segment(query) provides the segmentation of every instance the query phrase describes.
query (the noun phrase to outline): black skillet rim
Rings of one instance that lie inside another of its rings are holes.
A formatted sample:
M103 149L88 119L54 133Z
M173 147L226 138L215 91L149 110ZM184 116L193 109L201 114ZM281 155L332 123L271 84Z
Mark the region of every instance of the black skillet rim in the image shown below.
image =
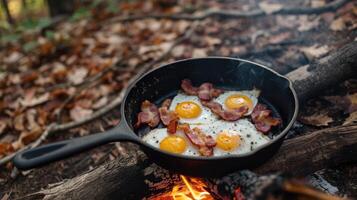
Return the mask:
M199 160L218 160L232 158L240 158L252 156L262 150L279 141L283 137L285 137L287 133L296 120L298 114L299 104L297 95L292 83L291 80L275 71L275 70L271 69L264 65L243 59L237 58L218 56L208 56L210 57L191 58L178 60L173 62L161 65L147 72L142 75L131 84L129 85L122 102L120 109L121 117L121 121L125 122L127 129L132 133L129 133L133 135L139 140L133 142L138 142L142 145L159 152L163 154L169 155L175 157L184 159ZM162 68L176 63L194 60L199 60L201 59L227 59L235 61L244 62L256 65L265 69L286 80L289 84L289 88L292 93L294 98L295 106L294 113L292 118L285 128L277 136L267 143L258 147L252 151L242 154L236 155L232 154L228 155L207 157L199 156L190 156L172 153L160 150L160 149L153 146L143 141L128 125L129 125L126 119L125 112L125 105L128 95L132 89L142 78L151 73Z

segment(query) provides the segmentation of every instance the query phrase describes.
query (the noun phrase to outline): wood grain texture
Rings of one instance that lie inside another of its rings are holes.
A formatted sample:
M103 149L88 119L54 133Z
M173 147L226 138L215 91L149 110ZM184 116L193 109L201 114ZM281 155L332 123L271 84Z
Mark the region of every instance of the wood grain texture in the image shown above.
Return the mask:
M357 77L357 41L355 41L346 45L329 55L312 63L312 64L301 67L291 72L286 75L292 82L300 100L305 100L310 97L315 96L320 92L332 85L338 84L339 82L352 77Z

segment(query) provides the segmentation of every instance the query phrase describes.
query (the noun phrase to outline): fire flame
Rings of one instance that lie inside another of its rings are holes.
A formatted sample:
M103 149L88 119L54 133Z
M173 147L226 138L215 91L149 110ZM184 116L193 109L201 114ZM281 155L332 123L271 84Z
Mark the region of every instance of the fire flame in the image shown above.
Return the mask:
M214 199L211 195L205 188L207 187L205 183L199 179L195 178L187 177L180 175L182 182L174 186L171 191L158 197L154 198L156 200L166 200L170 199L177 200L214 200Z
M185 176L181 175L180 176L184 184L177 185L172 188L171 194L174 200L214 200L212 196L211 196L209 192L207 192L205 188L206 186L201 180L194 178L186 178Z

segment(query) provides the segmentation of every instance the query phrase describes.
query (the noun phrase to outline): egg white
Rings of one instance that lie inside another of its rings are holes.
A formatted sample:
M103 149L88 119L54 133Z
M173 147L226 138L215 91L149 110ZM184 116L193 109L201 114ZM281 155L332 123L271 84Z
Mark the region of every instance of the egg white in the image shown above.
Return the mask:
M248 110L248 111L249 112L245 113L245 117L246 116L250 115L257 104L258 103L258 99L260 92L260 90L254 89L252 90L232 91L226 91L216 98L215 101L219 103L223 106L223 108L227 110L228 109L225 104L226 99L229 97L229 96L238 94L247 96L248 97L252 100L253 106L253 108Z
M192 125L189 127L193 128L197 127L203 130L204 134L210 135L216 140L218 134L223 131L227 132L231 134L239 135L241 140L240 145L235 149L230 151L226 151L221 149L216 146L214 149L214 156L233 155L238 155L250 152L260 146L266 144L271 140L267 136L256 130L255 126L247 119L241 119L235 122L229 122L221 120L216 121L211 124L199 125ZM160 143L165 137L169 136L166 128L158 128L152 130L147 134L143 137L143 141L157 148L160 148ZM185 139L187 147L186 151L180 155L196 156L200 156L200 155L197 149L188 139L183 132L177 131L175 134Z
M173 99L171 104L169 108L170 111L175 111L177 104L184 102L193 102L200 106L201 110L201 114L198 117L194 118L181 118L180 116L179 122L182 123L187 123L191 125L194 124L209 124L214 122L218 120L218 117L214 114L212 113L210 109L206 107L201 104L199 98L196 96L192 96L181 93L178 93Z
M152 130L142 138L143 141L155 147L160 149L160 142L165 138L171 134L168 133L166 128L158 128ZM185 139L186 145L187 147L185 151L181 154L179 155L198 156L199 156L199 154L197 150L191 143L184 133L180 131L178 131L174 134L177 136L180 136Z
M201 126L196 126L200 128L208 135L211 135L216 141L217 135L221 132L227 132L234 135L239 135L241 140L240 145L235 149L231 151L226 151L221 149L216 146L214 149L214 156L230 155L237 155L247 153L252 151L258 147L263 145L269 142L271 139L260 132L256 130L255 126L247 119L241 119L234 122L230 122L222 120L217 121L207 126L199 125Z

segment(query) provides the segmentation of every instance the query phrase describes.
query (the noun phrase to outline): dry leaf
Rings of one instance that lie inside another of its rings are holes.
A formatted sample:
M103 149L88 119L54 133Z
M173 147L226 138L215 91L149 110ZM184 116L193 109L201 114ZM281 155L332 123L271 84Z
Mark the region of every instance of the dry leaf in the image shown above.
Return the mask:
M300 117L300 121L305 124L309 125L318 126L328 126L329 124L329 123L333 122L333 119L326 114L328 113L318 113L320 114L315 114L308 116L304 116Z
M283 5L276 3L269 3L264 1L264 2L259 3L259 7L267 14L271 14L280 10L283 8Z
M269 43L272 44L276 44L281 42L291 37L291 32L282 32L284 33L277 34L270 37L269 38Z
M351 124L357 122L357 112L354 112L350 114L348 118L346 118L344 123L342 124L344 125Z
M5 155L10 152L14 150L11 144L9 143L0 143L0 156L3 155Z
M208 37L204 37L204 40L206 44L207 42L208 46L212 46L217 45L222 43L220 42L222 42L220 38L218 38L207 36Z
M310 18L312 17L305 15L301 15L303 16L299 16L298 19L299 24L298 31L302 32L304 31L308 31L318 26L320 21L320 17L317 17L312 20Z
M341 16L340 18L338 18L333 21L331 22L333 23L331 23L329 28L334 31L341 31L345 29L346 27L346 25L344 20Z
M311 3L311 7L315 8L324 6L326 4L325 0L312 0Z
M183 45L179 45L177 46L173 49L171 53L173 55L171 56L178 57L182 57L185 52L185 46Z
M83 82L86 77L88 73L88 69L83 67L81 67L76 69L75 68L74 72L68 74L67 77L69 81L76 85L83 83Z
M13 51L10 55L4 58L4 62L7 63L11 64L12 63L19 61L20 58L23 57L23 54L22 54L17 51Z
M37 111L34 109L31 109L27 110L26 114L27 124L27 128L30 132L35 131L39 129L40 129L40 127L36 121L36 119Z
M108 99L105 95L104 97L100 98L98 101L93 104L92 108L97 109L102 107L108 103Z
M30 107L38 105L44 103L48 101L50 96L49 93L45 93L37 97L35 97L34 92L27 92L25 96L21 103L24 107Z
M30 131L32 132L28 132L26 131L21 133L19 140L20 143L24 145L30 144L30 143L34 141L38 138L39 138L42 133L42 130L39 126L38 129L34 130Z
M14 120L14 128L19 131L25 130L24 121L24 117L25 117L23 113L22 113L18 115L17 115Z
M320 57L328 53L329 51L329 49L327 45L321 46L319 47L318 45L314 45L309 47L304 47L299 50L302 51L309 60L312 60Z
M7 126L8 126L6 121L3 119L1 119L0 122L0 135L6 130Z
M198 49L194 49L192 55L192 57L196 58L197 57L206 57L207 56L206 49L202 48Z
M72 120L77 121L81 120L81 119L89 117L93 112L94 111L90 109L86 109L79 107L81 106L76 106L70 110L70 116Z

